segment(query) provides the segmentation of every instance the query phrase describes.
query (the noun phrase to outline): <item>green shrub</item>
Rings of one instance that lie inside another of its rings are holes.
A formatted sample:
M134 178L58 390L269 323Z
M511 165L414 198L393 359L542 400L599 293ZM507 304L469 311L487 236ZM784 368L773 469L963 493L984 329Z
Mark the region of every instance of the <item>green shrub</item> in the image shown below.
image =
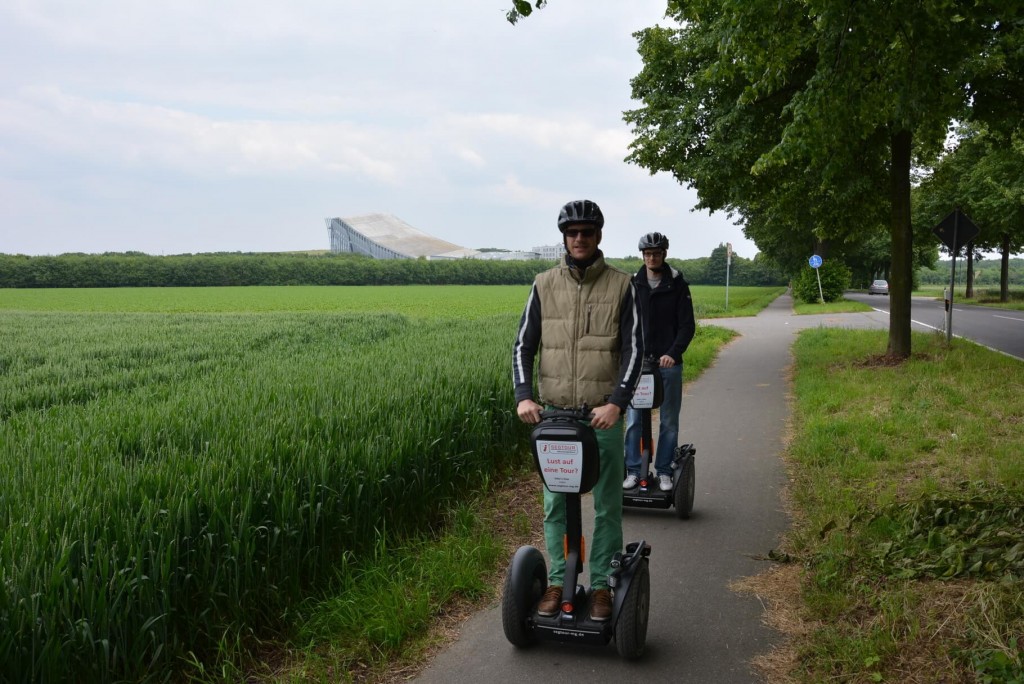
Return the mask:
M825 302L839 301L850 284L851 272L848 267L840 262L825 262L817 269L809 268L802 270L798 277L794 279L793 290L794 296L807 303L818 303L823 296ZM818 275L820 279L821 292L819 297L819 288ZM818 271L817 277L814 270Z

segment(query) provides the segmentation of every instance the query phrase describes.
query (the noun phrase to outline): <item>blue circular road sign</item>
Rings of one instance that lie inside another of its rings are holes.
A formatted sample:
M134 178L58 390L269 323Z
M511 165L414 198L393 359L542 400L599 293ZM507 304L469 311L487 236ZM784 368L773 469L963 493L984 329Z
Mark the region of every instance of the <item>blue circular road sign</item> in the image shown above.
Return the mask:
M811 267L817 269L822 265L822 259L819 255L814 255L809 258L809 263Z

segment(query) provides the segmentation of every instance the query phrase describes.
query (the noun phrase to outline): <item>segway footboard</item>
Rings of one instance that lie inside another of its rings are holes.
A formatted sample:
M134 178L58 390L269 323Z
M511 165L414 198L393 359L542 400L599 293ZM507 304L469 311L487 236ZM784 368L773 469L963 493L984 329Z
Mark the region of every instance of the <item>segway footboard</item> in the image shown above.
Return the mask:
M623 495L623 505L640 508L650 508L667 509L673 505L673 499L672 492L663 492L658 489L656 485L652 484L647 486L641 486L634 490L625 491Z

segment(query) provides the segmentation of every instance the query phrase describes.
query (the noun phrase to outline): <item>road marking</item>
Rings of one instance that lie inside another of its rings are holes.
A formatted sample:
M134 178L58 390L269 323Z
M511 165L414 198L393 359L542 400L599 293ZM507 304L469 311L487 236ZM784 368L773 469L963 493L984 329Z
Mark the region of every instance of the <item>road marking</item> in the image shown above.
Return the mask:
M932 330L941 331L944 329L942 328L930 325L914 319L911 319L911 323L919 325L928 328ZM877 312L884 313L888 315L890 311L875 308L874 310Z
M993 317L1020 322L1024 322L1024 318L1019 318L994 314Z
M984 348L1014 359L1020 361L1024 362L1024 357L1020 357L998 349L993 348L975 341L964 338L967 341L975 344Z
M976 345L1019 361L1024 361L1024 358L1009 353L989 346L971 339L962 336L955 333L953 333L953 337ZM912 320L913 322L936 331L939 332L945 332L943 328L932 326Z

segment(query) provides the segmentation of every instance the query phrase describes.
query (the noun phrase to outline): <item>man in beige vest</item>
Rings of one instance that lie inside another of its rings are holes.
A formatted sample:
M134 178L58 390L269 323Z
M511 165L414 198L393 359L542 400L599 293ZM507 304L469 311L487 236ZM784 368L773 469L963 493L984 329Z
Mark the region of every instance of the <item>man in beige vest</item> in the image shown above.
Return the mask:
M600 450L600 477L593 490L595 514L594 536L588 565L592 590L591 618L598 621L609 620L613 608L607 579L613 554L622 549L622 474L624 470L624 441L622 416L628 405L640 374L643 349L634 288L629 274L607 264L599 248L605 218L597 204L586 199L566 203L557 219L566 253L560 264L536 277L523 313L513 350L513 380L518 417L528 425L540 422L541 404L562 408L578 407L585 404L593 408L590 424L595 428ZM564 547L565 509L564 497L544 489L544 525L546 549L550 559L549 586L537 607L540 615L551 616L558 614L565 573ZM539 355L537 382L540 403L534 400L533 381L534 360Z

